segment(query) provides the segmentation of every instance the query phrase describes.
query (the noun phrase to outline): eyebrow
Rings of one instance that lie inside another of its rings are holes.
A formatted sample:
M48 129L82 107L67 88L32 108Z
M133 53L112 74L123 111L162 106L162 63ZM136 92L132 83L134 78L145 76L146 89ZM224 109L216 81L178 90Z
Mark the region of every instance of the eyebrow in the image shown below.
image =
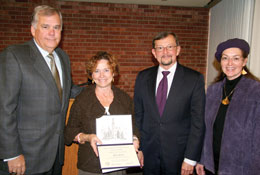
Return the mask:
M238 54L234 55L231 57L237 56L241 56L242 58L242 55L236 55ZM226 56L230 56L228 55L223 53L222 56L225 55Z

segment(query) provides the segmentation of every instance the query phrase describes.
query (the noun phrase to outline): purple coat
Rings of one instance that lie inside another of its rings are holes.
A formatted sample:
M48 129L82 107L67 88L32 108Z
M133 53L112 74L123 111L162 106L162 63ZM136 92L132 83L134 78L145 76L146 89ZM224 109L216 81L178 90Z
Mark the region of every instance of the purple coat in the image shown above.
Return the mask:
M228 108L226 115L225 123L223 131L219 164L219 175L260 175L260 83L256 81L243 76L237 85ZM222 91L225 80L224 81L216 83L210 86L207 91L206 100L205 121L206 127L206 131L201 159L201 163L210 171L214 172L213 143L213 126L222 98Z

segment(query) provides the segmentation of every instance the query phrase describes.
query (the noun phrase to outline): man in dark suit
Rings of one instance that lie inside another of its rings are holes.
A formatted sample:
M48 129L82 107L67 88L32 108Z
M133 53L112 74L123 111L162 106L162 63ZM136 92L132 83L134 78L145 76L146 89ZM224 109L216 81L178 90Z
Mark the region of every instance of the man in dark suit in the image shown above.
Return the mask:
M78 93L81 89L72 85L69 57L64 51L57 47L61 39L62 23L62 17L60 11L49 6L43 5L35 8L31 25L31 32L33 36L33 40L20 45L14 45L7 48L0 54L0 130L0 175L14 173L18 175L23 174L30 175L34 174L41 175L61 175L61 171L64 157L64 144L63 131L65 123L65 118L70 96Z
M195 71L181 65L176 61L181 49L177 38L174 33L166 32L160 32L154 39L152 53L159 63L159 66L155 66L144 70L139 73L136 80L134 96L136 124L140 131L141 135L141 146L138 154L142 165L144 165L144 175L185 175L192 174L196 163L200 157L204 133L204 109L205 97L204 80L203 75Z

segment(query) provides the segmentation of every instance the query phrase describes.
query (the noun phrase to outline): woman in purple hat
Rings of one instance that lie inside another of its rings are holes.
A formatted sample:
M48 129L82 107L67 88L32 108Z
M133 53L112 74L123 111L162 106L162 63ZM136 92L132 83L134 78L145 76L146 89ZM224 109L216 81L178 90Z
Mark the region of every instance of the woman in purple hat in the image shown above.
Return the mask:
M246 66L250 49L250 47L245 40L235 38L226 41L219 44L216 51L215 56L220 63L222 71L211 86L207 89L205 116L206 131L205 136L203 149L200 164L197 165L196 170L198 175L260 175L260 84L259 79L252 75Z

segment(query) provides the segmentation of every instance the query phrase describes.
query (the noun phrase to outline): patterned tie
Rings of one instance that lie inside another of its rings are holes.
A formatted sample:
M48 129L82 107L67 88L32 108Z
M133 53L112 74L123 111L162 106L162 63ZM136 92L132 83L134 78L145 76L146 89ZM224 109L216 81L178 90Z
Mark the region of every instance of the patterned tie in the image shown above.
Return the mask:
M46 57L50 58L51 62L50 60L51 70L51 71L56 83L59 93L60 99L62 99L62 88L61 86L59 74L55 63L54 57L52 53L51 53Z
M157 91L157 94L156 99L158 108L160 115L161 116L162 116L166 102L167 92L168 86L167 75L171 72L167 71L162 71L163 77L159 84Z

